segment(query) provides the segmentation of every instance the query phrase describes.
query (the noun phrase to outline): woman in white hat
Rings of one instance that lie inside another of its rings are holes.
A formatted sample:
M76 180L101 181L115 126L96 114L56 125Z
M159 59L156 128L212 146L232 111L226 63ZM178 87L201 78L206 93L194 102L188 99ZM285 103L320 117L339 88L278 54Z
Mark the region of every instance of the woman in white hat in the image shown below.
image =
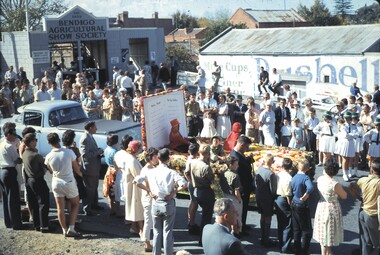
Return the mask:
M273 106L271 101L267 101L269 102L266 102L266 108L265 110L261 112L259 119L260 126L261 126L264 138L264 144L267 145L272 146L276 146L275 131L275 115L273 110L272 109Z

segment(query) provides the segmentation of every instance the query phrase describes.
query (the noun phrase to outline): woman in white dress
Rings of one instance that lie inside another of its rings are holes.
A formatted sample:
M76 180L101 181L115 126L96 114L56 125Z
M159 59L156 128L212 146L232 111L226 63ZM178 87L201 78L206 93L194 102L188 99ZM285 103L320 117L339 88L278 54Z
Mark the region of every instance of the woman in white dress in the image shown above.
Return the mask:
M118 153L116 154L114 159L118 169L124 169L124 182L125 186L124 195L126 201L125 204L125 220L132 222L131 228L131 232L139 234L142 238L143 230L143 226L144 216L142 203L141 201L142 193L141 189L137 187L137 185L133 183L135 177L139 175L141 171L142 167L136 157L140 150L142 144L138 141L131 141L128 145L126 152L122 158L116 157Z
M329 159L334 152L335 144L335 136L337 133L337 127L331 122L332 118L330 114L330 112L325 112L327 113L323 114L324 121L319 123L313 130L314 133L318 136L319 136L319 151L323 153L323 163L325 163L327 159Z
M126 150L127 150L129 143L134 139L130 136L127 135L123 136L120 145L120 150L115 154L114 159L114 166L117 172L117 175L116 175L114 187L115 199L116 202L120 202L125 201L124 193L125 187L124 183L125 177L124 164L123 160L126 156L127 154Z
M145 252L151 252L152 250L152 246L150 243L150 233L152 228L153 230L153 221L151 212L152 204L152 199L150 195L144 190L142 190L143 194L142 195L142 202L144 210L144 221L143 234L141 239L145 242L144 246L145 250ZM140 175L135 178L135 182L139 183L138 182L138 179L142 177L146 177L151 169L154 169L158 163L158 150L152 147L147 150L146 155L146 159L147 163L142 169Z
M267 102L266 104L266 108L265 110L261 112L259 119L260 126L261 126L264 138L264 144L267 145L271 146L275 146L277 145L275 137L275 115L272 109L272 105L273 106L271 102Z
M368 154L370 157L370 164L375 159L379 159L380 157L380 119L378 118L377 118L374 120L375 128L370 130L364 135L363 139L370 144L369 147Z
M228 105L226 102L226 96L224 95L220 95L219 98L218 112L217 121L217 126L216 128L218 135L225 139L229 134L231 131L231 123L229 114L228 109Z
M355 125L357 130L358 135L356 139L355 140L355 149L356 149L355 153L355 157L354 162L351 163L353 171L352 175L353 177L357 177L358 175L357 171L360 154L363 150L363 137L365 133L364 130L363 126L359 121L359 116L357 113L353 113L351 114L352 120L352 125Z
M349 168L351 160L354 158L356 149L355 144L355 138L358 136L356 127L351 124L351 112L345 112L344 115L345 123L341 123L340 129L338 135L338 141L335 148L335 153L341 156L342 161L342 165L343 177L344 181L349 181L352 176Z

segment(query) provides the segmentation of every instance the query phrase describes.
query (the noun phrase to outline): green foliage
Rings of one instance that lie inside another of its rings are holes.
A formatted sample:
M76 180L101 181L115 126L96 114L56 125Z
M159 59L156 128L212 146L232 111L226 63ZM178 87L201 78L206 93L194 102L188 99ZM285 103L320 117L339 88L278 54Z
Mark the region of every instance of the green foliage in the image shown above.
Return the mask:
M26 3L28 3L29 17L29 21L30 29L32 30L36 29L40 24L41 26L42 17L46 15L58 14L62 13L67 10L67 6L64 3L64 1L58 0L37 0L33 1L29 0L0 0L0 23L2 32L17 31L21 31L26 29L26 14L25 16Z
M187 71L196 72L196 69L197 63L195 59L195 56L191 55L189 49L188 50L185 46L179 45L167 45L166 48L166 62L169 63L171 62L170 57L171 56L175 56L180 66L180 70Z
M315 0L314 4L309 8L308 8L304 5L300 5L297 10L300 15L307 21L311 22L315 26L326 26L339 25L341 24L341 20L337 17L332 15L329 10L323 2L323 1L319 0Z
M380 23L380 5L375 3L369 6L366 5L358 9L355 16L353 18L353 23L358 24L367 24Z
M342 17L343 19L347 17L346 16L352 12L353 7L352 0L334 0L335 4L335 6L334 6L336 14Z
M228 28L231 27L241 29L245 29L247 28L245 24L242 24L234 25L230 23L226 20L218 20L216 21L209 21L208 24L208 29L204 39L203 39L199 42L200 46L202 46L206 44L211 40Z
M177 12L171 15L174 21L174 25L175 27L180 29L187 28L195 28L199 27L197 18L190 15L184 12L180 13L181 12L177 10Z

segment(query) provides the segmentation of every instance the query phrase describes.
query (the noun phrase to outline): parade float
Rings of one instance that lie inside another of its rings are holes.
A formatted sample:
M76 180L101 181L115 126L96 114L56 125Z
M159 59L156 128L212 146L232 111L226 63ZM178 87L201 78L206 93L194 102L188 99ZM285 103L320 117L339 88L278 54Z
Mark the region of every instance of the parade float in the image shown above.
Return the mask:
M174 90L176 91L163 92L145 97L140 98L141 110L142 138L144 147L148 148L152 146L156 148L161 148L166 147L169 142L170 122L173 119L178 119L181 124L180 129L181 134L187 134L186 125L185 108L179 105L184 105L183 90ZM247 157L252 155L254 160L253 167L253 175L258 168L264 164L264 159L267 154L272 154L274 157L274 163L271 170L276 173L281 169L283 158L290 158L296 164L298 159L305 158L309 161L310 165L309 176L313 178L315 171L314 154L309 152L295 149L273 146L268 146L255 143L252 143L246 153ZM171 150L170 160L168 164L169 168L173 169L183 176L185 169L188 155L177 151ZM215 179L212 187L217 198L223 196L219 183L219 174L222 174L227 169L227 165L223 162L214 162L209 163L215 174ZM145 161L144 152L139 157L140 161ZM199 139L197 139L198 143L204 143ZM294 173L297 171L294 166ZM185 191L183 194L187 194Z

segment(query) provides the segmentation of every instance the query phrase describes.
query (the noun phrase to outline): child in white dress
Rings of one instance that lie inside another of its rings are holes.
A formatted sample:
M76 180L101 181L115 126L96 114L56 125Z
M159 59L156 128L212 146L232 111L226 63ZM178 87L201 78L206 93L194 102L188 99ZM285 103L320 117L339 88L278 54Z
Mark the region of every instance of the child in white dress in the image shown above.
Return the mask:
M202 137L200 138L205 138L210 139L218 134L215 128L215 122L212 118L211 112L206 112L204 116L203 123L203 128L200 135Z
M304 149L305 143L304 145L304 141L303 128L299 126L300 122L300 119L296 118L293 121L293 126L291 130L292 137L289 143L288 147L293 148L300 149Z
M358 136L355 140L355 150L356 148L355 154L355 158L352 163L351 166L353 171L352 176L354 177L358 177L358 173L357 172L360 155L363 150L363 137L365 133L363 126L359 121L359 115L356 113L352 113L352 125L356 126Z
M327 113L323 114L324 121L319 123L313 130L314 133L318 136L319 136L319 151L323 153L323 158L324 164L328 158L329 159L334 152L335 144L335 136L337 132L337 128L335 124L331 122L332 118L332 117L329 112L325 112Z
M377 117L374 121L374 123L376 127L375 128L370 130L364 135L363 139L369 143L370 144L369 147L368 154L370 157L370 164L375 159L376 159L380 158L380 119L378 118Z

